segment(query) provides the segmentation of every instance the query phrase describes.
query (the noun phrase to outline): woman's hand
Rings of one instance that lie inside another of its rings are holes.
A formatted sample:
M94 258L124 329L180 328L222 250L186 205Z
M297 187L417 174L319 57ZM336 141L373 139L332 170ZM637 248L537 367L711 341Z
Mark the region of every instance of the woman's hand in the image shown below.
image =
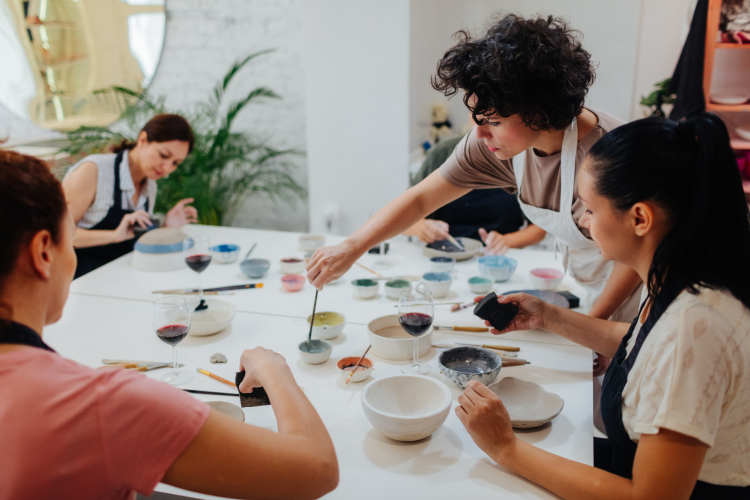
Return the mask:
M197 222L197 209L191 206L185 206L195 200L192 198L188 198L179 201L166 215L165 226L170 228L181 229L185 224Z
M478 230L480 236L486 247L484 251L485 255L501 255L507 252L508 249L511 248L511 244L505 236L496 231L487 232L483 227Z
M284 357L274 351L259 347L253 349L245 350L241 355L239 371L245 371L245 376L239 387L240 392L246 393L250 393L254 387L262 387L264 377L275 376L284 371L291 373Z
M135 237L133 227L136 223L144 229L152 225L148 213L142 210L139 210L132 213L125 215L116 229L113 230L113 239L112 243L117 243L131 239Z
M449 225L445 222L437 220L427 219L422 219L404 232L403 234L410 236L416 236L421 241L428 244L432 243L435 241L447 239L449 234Z
M498 303L512 303L519 308L519 312L506 328L501 331L491 328L491 333L497 335L519 330L526 330L541 329L545 327L545 314L547 310L547 304L539 298L522 293L507 295L502 295L498 297ZM474 299L475 304L479 302L485 297L479 296ZM485 321L485 326L491 326L489 322Z
M337 245L328 247L323 247L316 250L306 268L308 281L318 290L322 290L323 285L340 277L349 270L354 263L361 255L354 249L353 245L346 241Z
M508 412L499 397L480 382L472 380L468 382L466 390L458 397L459 406L454 410L476 445L501 465L513 456L516 438L513 432Z

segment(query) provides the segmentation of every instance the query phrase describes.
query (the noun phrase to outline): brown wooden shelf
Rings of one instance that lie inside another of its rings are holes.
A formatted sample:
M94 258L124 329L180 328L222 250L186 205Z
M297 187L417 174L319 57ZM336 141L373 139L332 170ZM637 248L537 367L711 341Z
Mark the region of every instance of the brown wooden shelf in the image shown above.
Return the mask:
M706 111L733 112L750 112L750 104L734 105L725 105L709 102L706 106Z
M737 43L730 43L720 42L716 44L716 48L719 49L750 49L750 43L739 44Z

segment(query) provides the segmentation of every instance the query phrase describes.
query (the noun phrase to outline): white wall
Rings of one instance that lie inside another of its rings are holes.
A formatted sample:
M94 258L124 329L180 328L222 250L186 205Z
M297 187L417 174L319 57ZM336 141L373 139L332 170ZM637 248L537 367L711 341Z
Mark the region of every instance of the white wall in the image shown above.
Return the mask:
M350 0L304 0L305 90L310 206L310 230L324 233L326 206L338 206L342 216L332 229L336 234L349 234L366 221L372 211L380 208L407 188L409 71L409 5L407 0L379 0L375 2L357 2Z

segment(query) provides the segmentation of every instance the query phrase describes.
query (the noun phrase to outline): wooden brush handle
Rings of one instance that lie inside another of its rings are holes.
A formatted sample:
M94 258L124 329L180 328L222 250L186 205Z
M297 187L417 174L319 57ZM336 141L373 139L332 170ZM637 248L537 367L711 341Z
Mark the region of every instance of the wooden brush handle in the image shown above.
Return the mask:
M499 350L511 352L516 352L521 351L519 347L506 346L500 345L494 345L482 344L482 347L485 348Z
M453 329L455 331L476 332L485 332L489 331L489 328L485 327L466 327L454 326Z

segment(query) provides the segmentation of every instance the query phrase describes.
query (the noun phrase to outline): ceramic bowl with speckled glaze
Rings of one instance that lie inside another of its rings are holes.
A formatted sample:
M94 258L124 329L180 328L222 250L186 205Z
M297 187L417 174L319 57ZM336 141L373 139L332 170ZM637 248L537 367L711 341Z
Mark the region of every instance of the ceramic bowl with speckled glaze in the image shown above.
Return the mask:
M444 351L439 356L439 366L442 374L463 389L470 380L476 380L485 385L490 384L500 372L502 365L502 357L489 349L467 346L463 346Z

